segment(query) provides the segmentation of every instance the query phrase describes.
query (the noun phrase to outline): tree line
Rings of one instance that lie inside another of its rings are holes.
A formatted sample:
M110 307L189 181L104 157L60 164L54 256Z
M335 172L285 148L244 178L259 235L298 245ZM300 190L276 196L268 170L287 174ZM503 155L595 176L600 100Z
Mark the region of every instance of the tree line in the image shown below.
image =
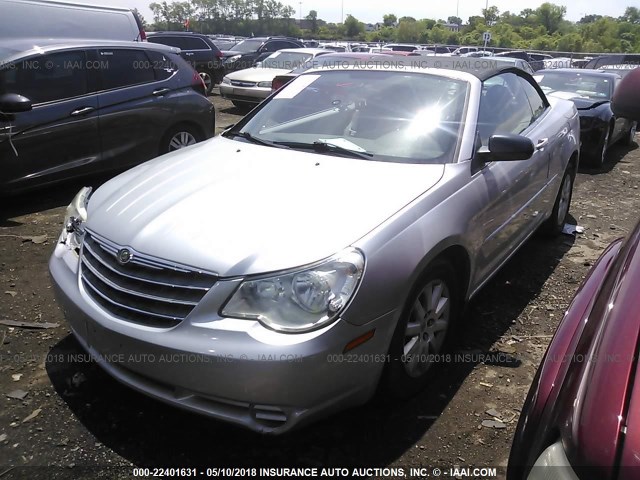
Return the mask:
M466 22L452 15L446 19L417 19L407 16L399 18L393 14L384 15L381 24L373 30L351 15L347 15L343 23L326 23L319 19L316 10L309 11L301 24L295 21L295 9L276 0L191 0L156 3L150 4L154 22L148 30L182 30L188 19L190 30L205 33L221 33L246 36L257 35L284 35L321 40L349 40L373 42L392 42L457 45L482 45L482 35L486 30L492 33L491 47L576 52L640 52L640 8L631 6L626 8L624 15L617 18L590 14L573 23L565 19L566 7L546 2L535 9L527 8L518 13L502 12L494 5L482 10L481 15L471 16ZM458 31L449 25L460 25Z

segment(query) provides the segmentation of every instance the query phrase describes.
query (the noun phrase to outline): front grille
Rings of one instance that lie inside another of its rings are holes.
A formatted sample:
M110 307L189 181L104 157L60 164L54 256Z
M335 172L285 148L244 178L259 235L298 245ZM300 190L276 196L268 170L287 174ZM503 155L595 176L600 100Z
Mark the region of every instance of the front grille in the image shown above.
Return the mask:
M255 82L241 81L231 80L231 84L232 86L245 87L252 87L256 86L257 83Z
M193 309L218 279L215 275L150 257L136 252L130 248L126 247L133 254L129 262L122 264L116 258L122 247L93 233L86 231L81 252L81 279L87 293L93 300L112 315L124 320L149 326L169 328L179 324Z

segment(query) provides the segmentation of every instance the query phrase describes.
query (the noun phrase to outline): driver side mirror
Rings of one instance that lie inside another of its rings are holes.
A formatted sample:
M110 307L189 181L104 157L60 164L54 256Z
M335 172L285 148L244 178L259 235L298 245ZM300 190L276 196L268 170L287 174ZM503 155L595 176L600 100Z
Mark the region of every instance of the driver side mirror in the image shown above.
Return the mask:
M493 135L489 138L488 147L480 147L477 152L478 158L484 162L497 161L512 161L525 160L531 158L535 150L533 143L528 137L512 134L504 135L500 134L498 135Z
M6 93L1 95L0 96L0 112L7 114L11 114L25 112L32 110L32 102L27 98L21 95L14 93Z

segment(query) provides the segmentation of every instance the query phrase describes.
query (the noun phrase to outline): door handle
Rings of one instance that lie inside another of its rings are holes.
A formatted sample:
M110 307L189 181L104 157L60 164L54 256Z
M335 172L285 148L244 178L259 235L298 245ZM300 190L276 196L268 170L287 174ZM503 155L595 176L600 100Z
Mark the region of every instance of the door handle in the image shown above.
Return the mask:
M95 111L95 107L85 107L74 110L69 115L73 117L85 115Z
M169 88L161 88L163 89L154 90L152 93L152 95L157 96L161 96L171 91L170 90Z
M536 150L539 150L543 148L548 145L548 138L542 138L544 139L540 139L536 145Z

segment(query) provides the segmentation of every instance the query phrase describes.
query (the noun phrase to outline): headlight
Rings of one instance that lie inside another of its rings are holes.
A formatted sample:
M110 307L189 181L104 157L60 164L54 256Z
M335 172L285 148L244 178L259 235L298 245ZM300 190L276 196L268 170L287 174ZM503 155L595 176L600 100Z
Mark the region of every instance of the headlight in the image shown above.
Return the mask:
M271 89L272 85L272 82L270 81L267 81L263 82L259 82L257 83L257 87L263 88L267 88Z
M267 327L282 332L303 332L325 325L336 319L346 306L356 290L364 270L364 257L359 250L349 248L341 253L313 267L293 272L285 272L276 276L244 281L224 307L221 314L226 317L257 320Z
M231 84L231 83L230 79L226 76L224 77L223 78L221 83L224 84Z
M228 57L225 61L224 63L232 63L238 60L241 56L242 55L233 55L235 56Z
M74 198L67 208L65 214L63 229L61 237L61 242L66 244L70 248L75 249L80 247L81 239L84 232L83 224L87 219L87 212L86 208L92 191L92 187L83 187Z

